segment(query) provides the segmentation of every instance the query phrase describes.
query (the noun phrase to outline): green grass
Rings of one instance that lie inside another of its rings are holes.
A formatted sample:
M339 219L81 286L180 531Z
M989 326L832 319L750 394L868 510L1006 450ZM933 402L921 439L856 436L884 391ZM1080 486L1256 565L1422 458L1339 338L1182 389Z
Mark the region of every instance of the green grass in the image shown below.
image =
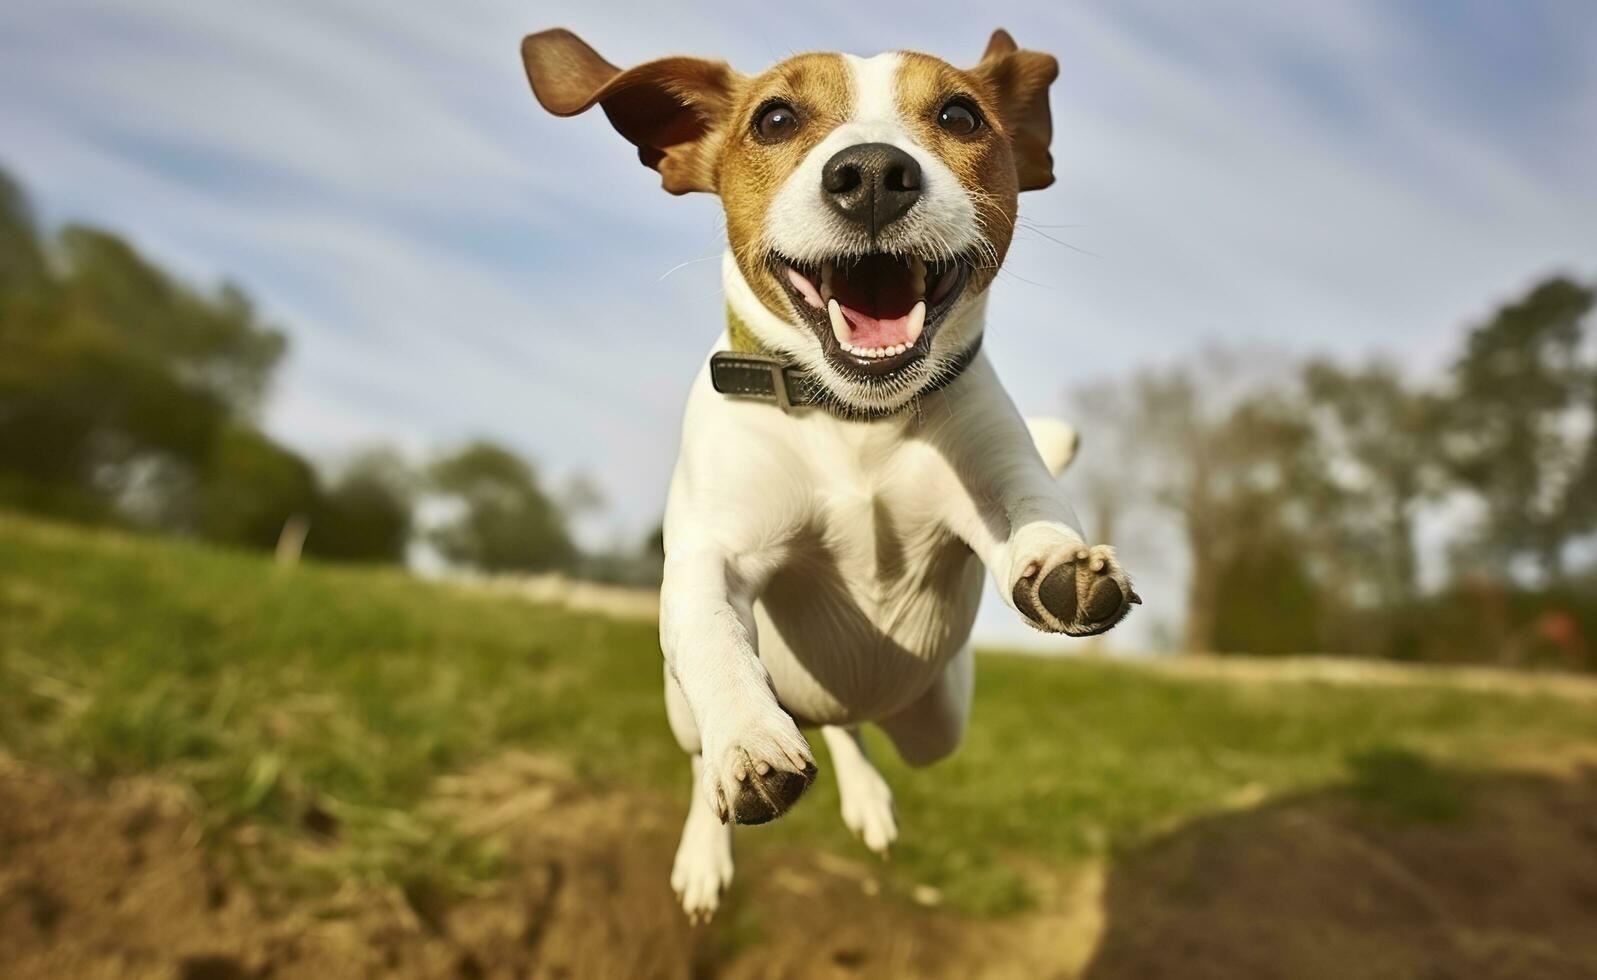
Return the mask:
M396 572L310 566L281 571L262 558L185 543L65 527L0 513L0 746L12 755L97 777L152 772L193 788L214 828L254 825L290 837L329 815L339 826L338 856L306 872L303 888L329 888L349 874L393 881L413 890L460 886L497 870L492 844L462 838L418 806L434 778L513 747L564 756L584 778L683 799L687 766L667 732L660 697L660 665L652 624L609 621L423 583ZM1455 803L1428 778L1433 764L1479 768L1502 758L1597 739L1597 714L1587 705L1548 698L1491 696L1436 687L1363 689L1307 683L1264 684L1162 677L1111 663L986 654L979 659L976 713L961 752L928 771L905 770L877 738L877 754L897 795L903 835L889 872L894 882L933 884L961 909L994 914L1025 905L1027 869L1114 853L1182 821L1250 799L1346 784L1369 800L1424 817L1454 813ZM813 846L867 859L841 826L823 756L823 778L788 818L741 834L742 846Z

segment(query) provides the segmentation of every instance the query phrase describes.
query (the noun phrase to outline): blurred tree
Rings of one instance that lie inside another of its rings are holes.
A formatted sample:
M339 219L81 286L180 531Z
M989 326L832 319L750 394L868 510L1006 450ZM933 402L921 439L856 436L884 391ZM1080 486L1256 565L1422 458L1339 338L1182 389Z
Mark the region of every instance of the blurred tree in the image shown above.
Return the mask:
M309 463L259 430L252 421L287 345L283 334L262 322L242 290L226 284L210 295L178 282L117 236L82 225L66 228L54 249L47 246L21 188L0 172L0 502L80 519L119 521L251 547L272 548L289 517L315 518L311 550L334 557L392 560L401 557L410 524L409 492L380 474L375 461L353 467L325 496Z
M416 474L394 450L379 448L360 453L343 466L323 495L313 517L305 546L308 552L326 557L354 561L403 561L411 535L413 503L416 492Z
M1202 531L1216 560L1215 581L1209 588L1212 600L1210 649L1271 655L1302 653L1325 649L1328 612L1341 597L1335 587L1345 553L1335 535L1326 533L1335 523L1327 518L1341 508L1344 500L1331 477L1298 389L1269 387L1245 394L1216 424L1209 442L1207 520L1217 524Z
M255 407L284 348L283 335L260 324L241 291L226 286L211 298L174 282L118 237L82 226L63 231L53 259L21 190L10 178L0 174L0 497L9 503L87 519L123 518L152 526L202 533L212 530L229 540L257 537L240 511L224 516L217 492L206 496L232 463L258 460L268 441L238 429ZM232 493L259 493L251 479L232 480Z
M1339 561L1333 575L1353 594L1347 598L1365 606L1413 600L1419 587L1415 526L1417 508L1440 488L1438 443L1442 406L1436 395L1410 386L1393 366L1377 362L1355 370L1318 359L1303 368L1303 387L1316 438L1337 488L1337 500L1317 516L1326 523L1321 528L1338 538L1325 543L1350 560Z
M568 520L583 516L595 515L603 512L606 506L605 495L596 481L586 472L572 473L562 486L557 496L557 505Z
M4 172L0 170L0 294L10 302L15 302L26 296L43 292L50 285L44 247L31 207L21 187ZM5 320L9 320L12 310L0 310Z
M459 503L460 514L431 532L432 542L447 559L489 572L550 570L570 567L579 555L569 535L563 511L541 489L534 468L506 448L480 440L436 462L431 469L431 485L436 492Z
M1501 308L1490 320L1470 331L1465 350L1453 368L1453 387L1446 405L1444 448L1454 476L1483 502L1485 515L1470 551L1476 565L1495 565L1498 575L1509 573L1520 558L1529 558L1546 581L1557 583L1563 578L1566 546L1597 521L1597 505L1592 502L1597 437L1591 433L1597 370L1583 357L1583 322L1595 302L1593 290L1566 277L1554 277L1535 286L1522 298Z
M296 515L311 514L318 505L318 490L315 472L307 461L249 426L227 425L219 430L214 448L203 464L195 505L193 531L209 539L257 549L273 549L286 521Z
M1122 516L1145 502L1140 497L1146 491L1147 475L1136 468L1147 455L1114 448L1135 446L1139 442L1131 392L1122 382L1103 380L1083 385L1072 394L1068 417L1080 436L1077 455L1070 465L1067 480L1077 488L1086 534L1094 541L1121 546Z
M179 383L161 363L129 350L104 323L90 316L9 321L0 338L0 492L10 503L88 519L111 517L139 472L166 464L200 464L208 455L224 409L212 396Z
M1332 494L1308 420L1294 394L1221 377L1197 377L1198 368L1223 376L1232 358L1220 354L1192 366L1138 376L1131 389L1129 430L1138 434L1140 455L1148 460L1146 498L1176 514L1186 539L1189 569L1183 648L1191 653L1224 649L1280 652L1309 649L1319 638L1318 605L1299 601L1309 576L1307 528ZM1244 620L1259 624L1267 621L1238 615L1256 608L1270 609L1267 639L1252 633Z
M61 233L60 242L66 268L62 286L72 317L92 318L111 327L126 344L130 353L170 367L179 382L214 396L236 414L248 417L259 407L271 375L287 348L283 334L261 323L247 296L236 286L224 283L213 296L204 295L170 278L117 235L84 226L69 226Z

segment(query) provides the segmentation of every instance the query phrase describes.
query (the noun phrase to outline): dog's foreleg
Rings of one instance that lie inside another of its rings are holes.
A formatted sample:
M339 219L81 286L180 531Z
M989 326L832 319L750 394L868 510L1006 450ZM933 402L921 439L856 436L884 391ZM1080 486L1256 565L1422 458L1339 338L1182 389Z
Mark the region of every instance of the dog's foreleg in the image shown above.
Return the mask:
M891 789L866 755L861 735L857 727L824 726L821 731L831 757L839 788L842 816L845 823L870 849L885 858L898 835Z
M790 716L778 704L769 676L757 655L751 590L741 584L724 556L703 551L668 555L661 597L661 641L667 664L691 712L700 737L700 780L706 806L721 822L762 823L781 815L802 793L817 772L810 748Z
M982 559L1007 602L1034 628L1080 636L1104 632L1119 622L1138 599L1109 546L1089 547L1081 532L1079 521L1037 446L1048 433L1029 430L991 375L976 375L970 398L985 410L967 412L959 424L938 434L955 463L964 493L946 498L950 524Z

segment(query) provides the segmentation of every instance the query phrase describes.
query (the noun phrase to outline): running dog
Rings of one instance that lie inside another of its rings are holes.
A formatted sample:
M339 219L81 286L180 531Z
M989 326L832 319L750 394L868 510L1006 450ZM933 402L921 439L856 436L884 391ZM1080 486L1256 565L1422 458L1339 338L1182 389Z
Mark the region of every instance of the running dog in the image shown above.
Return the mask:
M668 723L693 765L692 797L670 880L690 917L709 918L732 875L731 824L771 821L794 804L818 771L801 726L819 727L839 779L844 821L871 849L885 853L898 834L890 789L864 753L858 726L875 723L911 766L942 760L958 746L972 705L973 660L968 641L986 572L1018 615L1036 629L1082 637L1111 629L1139 600L1109 546L1089 546L1055 478L1076 451L1076 433L1059 421L1023 421L982 351L987 293L1012 241L1019 192L1052 184L1050 87L1058 63L996 31L977 65L963 70L925 53L801 54L751 76L718 61L671 56L622 71L569 31L554 29L524 38L523 60L535 97L552 114L571 117L598 105L670 193L714 192L724 205L728 246L722 263L726 324L690 390L667 508L660 627Z

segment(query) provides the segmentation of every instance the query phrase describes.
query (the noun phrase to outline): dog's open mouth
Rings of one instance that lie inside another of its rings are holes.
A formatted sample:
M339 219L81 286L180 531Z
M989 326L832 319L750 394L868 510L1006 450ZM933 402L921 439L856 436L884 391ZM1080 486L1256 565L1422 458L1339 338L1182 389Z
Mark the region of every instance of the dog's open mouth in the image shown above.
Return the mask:
M851 373L873 378L891 375L925 356L938 326L965 287L967 263L959 259L928 260L912 255L874 253L863 256L833 259L816 264L802 264L772 255L772 272L787 291L795 308L816 331L831 362Z

